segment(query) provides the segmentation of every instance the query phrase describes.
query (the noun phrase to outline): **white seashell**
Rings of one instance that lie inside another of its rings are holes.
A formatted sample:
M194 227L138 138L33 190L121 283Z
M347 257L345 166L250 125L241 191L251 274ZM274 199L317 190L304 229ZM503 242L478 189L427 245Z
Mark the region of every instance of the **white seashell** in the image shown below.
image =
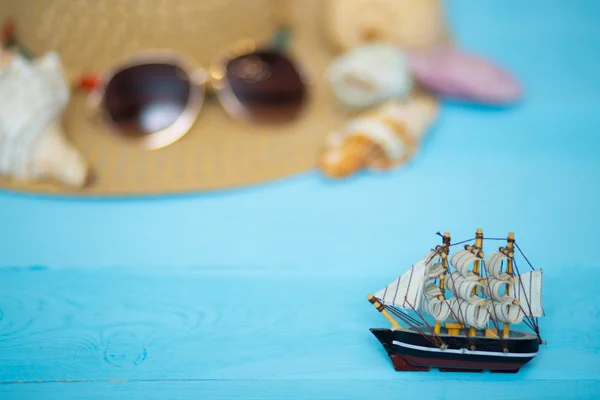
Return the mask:
M7 68L11 64L13 60L15 55L12 51L6 50L0 48L0 71L5 68Z
M34 179L51 179L71 186L80 187L85 185L89 175L88 166L86 161L82 155L67 141L59 122L55 121L46 129L40 139L36 144L29 160L28 167L30 172L29 176Z
M29 61L18 55L14 56L8 65L0 69L0 149L0 175L22 181L28 181L46 178L52 178L66 184L80 186L86 181L87 168L82 156L67 142L60 126L59 120L65 109L70 97L69 89L63 74L61 63L56 53L49 53L34 61Z
M355 108L367 108L385 101L404 98L411 92L413 85L407 59L404 54L398 47L385 43L374 43L352 49L332 62L328 71L328 77L331 88L337 99L344 105Z

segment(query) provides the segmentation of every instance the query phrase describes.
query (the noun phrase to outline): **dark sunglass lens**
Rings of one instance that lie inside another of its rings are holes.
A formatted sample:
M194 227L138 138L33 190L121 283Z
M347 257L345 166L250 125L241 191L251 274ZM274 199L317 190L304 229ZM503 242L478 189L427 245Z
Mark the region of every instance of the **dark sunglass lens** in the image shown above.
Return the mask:
M274 51L260 51L233 59L227 64L227 80L233 95L248 114L253 118L262 120L283 121L294 119L300 112L306 96L306 86L293 62L282 54Z
M184 70L173 65L165 64L146 64L125 69L115 75L108 84L105 91L104 104L106 111L113 122L117 124L121 134L129 136L143 136L169 127L181 116L188 102L191 92L191 85L188 77Z

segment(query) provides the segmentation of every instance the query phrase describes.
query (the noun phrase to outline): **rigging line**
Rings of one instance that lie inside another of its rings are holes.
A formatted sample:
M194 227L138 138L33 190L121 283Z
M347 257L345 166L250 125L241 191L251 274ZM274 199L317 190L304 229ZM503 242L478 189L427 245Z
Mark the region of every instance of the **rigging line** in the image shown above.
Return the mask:
M397 312L397 311L390 308L388 307L390 306L385 306L386 308L387 309L400 320L411 328L418 331L419 327L412 324L412 322L405 318L407 316L405 315Z
M461 300L456 293L454 293L454 297L456 297L457 301L456 301L458 309L458 317L450 305L449 303L447 307L450 307L450 312L454 318L456 320L460 322L465 325L465 329L467 324L460 308L460 300ZM453 279L452 274L448 274L448 275L452 281L452 286L456 289L457 289L456 282L454 278ZM467 339L469 342L469 346L473 347L473 344L470 339L466 329L465 330L464 332Z
M443 341L440 345L440 342L435 339L434 340L434 336L429 335L425 333L422 329L422 327L415 327L414 330L435 346L439 348L443 347L444 345Z
M452 243L449 245L450 247L466 243L471 242L477 238L473 238L471 239L462 241L454 243Z
M536 322L532 320L532 318L528 316L524 309L522 305L519 305L520 313L521 311L524 315L523 323L529 328L533 331L536 332ZM520 275L518 268L515 265L515 269L517 273L517 276ZM520 283L522 283L520 280L519 278ZM526 299L527 301L527 296Z
M539 329L537 319L534 317L527 316L523 309L522 311L525 315L524 321L527 326L533 331L537 333Z
M504 241L507 239L505 238L493 238L483 237L482 240L487 240L500 241ZM463 244L474 240L477 238L472 238L474 239L471 239L455 243L454 243L449 246L453 246Z
M416 320L405 313L400 311L394 307L390 306L385 306L389 311L400 319L404 322L411 326L423 326L418 324L421 324L419 323L413 323L413 321L417 321Z
M413 323L413 324L417 326L424 327L425 325L425 324L414 317L406 313L405 314L407 319L410 319Z
M526 315L526 319L532 324L526 323L537 335L540 340L541 340L539 333L539 323L537 319L538 318L530 317ZM530 267L533 272L535 269L531 263L525 255L519 246L516 241L514 243L519 252L526 261ZM520 272L513 257L514 265L518 275L520 276ZM531 313L531 308L529 300L526 296L528 302L528 306ZM520 283L522 284L521 278L519 278ZM526 314L524 310L522 311ZM543 309L542 310L544 313Z
M521 306L520 308L520 313L521 311L524 315L523 323L533 331L536 332L537 328L536 329L537 323L532 317L528 316L524 309Z
M467 243L476 240L476 238L470 238L472 239L464 240L459 242L451 243L450 245L451 247L454 246ZM505 238L492 238L484 237L481 239L485 240L504 241L507 239ZM441 237L443 237L443 236L439 231L435 234Z
M449 303L448 305L450 308L450 312L453 318L457 321L463 324L465 329L463 330L465 337L466 337L469 344L470 348L475 348L474 344L470 338L469 334L467 332L467 327L468 329L466 322L463 322L463 319L458 317L454 311L453 310ZM457 298L456 302L459 310L459 314L461 314L460 307L460 303L461 299Z
M414 271L414 264L412 268L411 266L411 272L409 278L406 294L405 293L403 304L409 304L410 306L410 302L408 300L408 291L410 288ZM417 295L415 296L415 300L416 302L418 295L419 297L419 293L417 293ZM394 303L395 301L395 296L393 301ZM411 308L413 308L412 306L411 304ZM397 290L396 293L397 295Z
M422 323L415 318L411 316L407 313L393 306L389 306L394 308L394 310L401 314L407 319L411 320L412 323L416 325L424 326Z
M391 312L408 325L416 332L423 336L423 337L434 345L439 347L439 344L433 340L431 336L426 335L421 328L423 327L421 326L422 327L412 325L411 323L403 318L403 315L398 315L397 311L393 309L388 306L384 306Z
M404 297L404 301L403 304L408 304L418 316L419 314L418 312L408 299L408 289L407 292ZM409 277L408 288L410 288L412 281L413 274L414 270L412 270L410 275ZM419 298L416 298L420 295L422 296L422 293L415 296L415 301ZM439 346L435 341L431 342L433 343ZM424 337L428 336L423 333L422 333ZM425 319L424 322L426 322Z
M524 286L523 282L521 278L521 274L517 265L516 260L513 259L513 261L514 267L518 275L519 284L523 291L528 307L531 316L532 315L533 315L531 307L531 304Z
M433 336L428 335L421 329L419 327L413 326L413 329L429 341L434 345L440 347L439 341L438 343ZM414 308L409 302L409 304L414 311Z
M420 327L425 327L425 324L424 324L415 318L411 316L406 316L406 320L407 319L411 321L413 325Z
M452 308L449 303L448 306L450 307L450 311L456 321L458 321L465 325L466 329L466 322L463 318L461 310L460 303L459 304L460 298L459 299L457 295L458 294L454 293L454 296L457 300L457 305L460 317L461 318L458 318L452 309ZM474 347L474 343L471 340L468 333L467 334L466 330L465 328L464 332L464 333L467 338L469 344L471 348ZM448 274L448 275L452 281L453 285L453 286L456 290L457 287L454 278L452 278L452 274Z
M441 257L441 253L438 251L434 249L431 249L432 252L435 252L428 258L429 259L425 262L427 266L433 259L437 257Z
M516 248L518 249L520 253L529 265L532 270L536 270L535 269L523 252L520 248L516 241L514 243Z
M432 326L427 323L425 319L422 317L426 324L428 331L429 335L434 343L440 348L444 348L445 344L441 338L435 333ZM419 315L422 314L418 311L414 311Z
M389 306L389 307L394 309L397 313L401 314L405 319L409 319L413 324L417 324L419 323L416 319L412 317L402 310L399 309L394 306Z
M433 330L431 326L424 317L421 311L413 308L413 310L419 317L423 322L426 327L432 331L434 331Z
M406 324L412 325L412 322L408 321L409 319L405 313L400 312L396 309L390 306L388 306L384 304L384 307L395 316L402 320L402 321L408 323Z
M535 332L535 328L532 324L529 318L529 317L526 316L526 317L523 321L531 330ZM524 312L523 310L522 312Z
M487 283L488 292L494 314L494 318L492 318L494 326L495 326L500 342L501 347L505 350L506 346L504 342L503 336L500 332L499 326L497 320L497 315L492 294L491 288L489 283L489 279L485 279ZM482 265L482 272L486 272L485 273L485 278L487 278L487 269L486 269L484 260L481 261ZM488 308L488 313L491 317L491 314ZM483 273L481 275L483 279Z
M528 319L531 318L531 322L534 327L533 329L537 334L539 338L539 327L537 321L535 321L533 315L531 307L531 304L521 278L521 274L517 264L513 257L513 261L514 267L518 275L519 284L523 291L527 304L529 311L530 315L527 315L523 309L523 311Z
M429 331L432 336L432 339L434 339L439 347L442 347L444 344L440 337L435 333L432 327L426 320L423 316L421 312L417 310L411 305L411 308L412 306L414 312L421 318L426 325Z
M459 242L450 244L449 246L453 246L462 244L470 242L476 239L477 238L474 238L466 240ZM445 237L439 232L440 231L436 232L436 236L437 235L441 237Z
M532 322L531 318L526 315L525 311L521 308L520 311L521 312L525 315L525 318L522 320L524 324L528 326L532 331L536 332L536 329Z

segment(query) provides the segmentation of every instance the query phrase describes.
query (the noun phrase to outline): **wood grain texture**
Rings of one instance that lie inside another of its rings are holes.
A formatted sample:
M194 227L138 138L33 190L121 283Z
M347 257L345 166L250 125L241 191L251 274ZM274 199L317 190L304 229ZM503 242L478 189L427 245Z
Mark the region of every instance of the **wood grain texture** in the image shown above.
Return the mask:
M579 394L600 387L600 357L596 337L600 329L599 313L600 293L594 290L600 282L597 278L582 281L578 277L546 276L545 307L548 317L540 322L547 344L537 357L517 375L475 374L470 376L433 371L428 373L399 373L394 371L386 354L368 329L387 325L366 300L365 295L390 279L386 275L325 277L305 271L276 272L258 269L248 273L188 270L136 270L126 269L80 270L32 268L0 270L0 392L38 394L57 386L67 393L66 384L92 398L97 390L134 391L133 387L144 387L148 390L168 391L169 386L178 390L205 393L225 391L225 396L262 392L266 398L288 387L312 398L320 393L338 395L366 393L374 387L391 392L401 387L414 394L425 383L433 394L448 386L443 383L467 380L481 386L503 382L518 383L528 393L550 385L572 388L577 381ZM562 287L576 287L582 291L570 292L565 299L558 297ZM593 271L579 268L581 276L594 276Z
M379 396L390 398L427 399L447 399L460 398L467 387L474 392L486 392L486 397L502 399L502 394L510 393L510 400L529 400L544 392L544 399L553 400L576 399L594 399L597 392L597 383L593 381L576 381L566 380L558 383L552 380L531 381L525 386L513 381L480 382L469 379L457 380L454 385L448 385L447 381L421 380L412 383L402 380L391 381L383 386L379 380L361 381L342 379L338 380L275 380L267 382L260 380L202 381L167 382L120 382L108 383L90 382L83 384L64 383L37 385L0 385L0 397L9 399L20 400L58 398L66 400L91 400L111 398L120 398L148 400L181 399L220 399L224 400L245 398L261 400L278 400L292 398L319 400L369 399L375 392Z
M598 266L594 256L599 225L600 127L596 104L600 103L599 67L600 26L597 19L600 1L560 2L507 0L503 2L458 0L448 2L458 42L468 49L504 61L526 84L528 95L521 107L501 111L444 103L440 122L415 163L406 169L381 176L366 175L332 186L312 174L252 190L141 201L74 201L5 194L0 195L0 267L46 265L50 268L0 269L0 399L226 399L233 398L282 399L458 399L467 386L491 399L589 399L600 393L600 348L598 344L600 313ZM532 261L545 272L544 304L548 317L540 321L548 344L534 361L517 375L464 375L436 373L398 374L368 329L386 324L364 297L381 286L434 243L436 230L449 230L456 240L470 238L477 227L501 236L512 230ZM499 181L510 188L498 192Z

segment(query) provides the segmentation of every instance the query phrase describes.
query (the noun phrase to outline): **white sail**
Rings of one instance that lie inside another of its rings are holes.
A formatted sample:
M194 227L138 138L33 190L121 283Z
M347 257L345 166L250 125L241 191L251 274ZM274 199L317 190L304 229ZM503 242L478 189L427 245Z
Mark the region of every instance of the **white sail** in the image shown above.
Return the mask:
M466 277L472 278L474 274L469 270L469 265L475 261L482 260L482 259L474 254L467 250L462 250L455 253L451 258L450 262L453 267L461 274Z
M429 250L423 259L425 261L427 270L427 274L433 274L437 271L443 271L443 268L441 268L441 255L434 250Z
M476 288L483 287L483 285L477 281L467 279L462 275L458 272L452 272L448 277L446 281L446 287L452 292L459 298L468 302L472 304L483 303L485 300L472 292Z
M427 265L428 266L433 264L440 259L440 255L434 250L429 250L425 256L423 258L424 261Z
M445 268L441 262L437 262L437 263L431 265L431 263L426 269L426 278L427 280L439 278L442 273L443 273Z
M384 305L391 305L406 309L419 309L422 296L425 278L425 272L427 264L425 258L416 263L398 278L385 287L378 291L375 295Z
M479 329L483 329L486 327L489 320L489 314L486 307L477 304L473 304L453 296L449 301L452 312L452 316L458 321L466 325Z
M444 300L434 299L425 299L421 305L421 310L436 320L441 322L444 321L450 317L451 311L448 301Z
M521 322L525 316L520 306L509 304L496 303L492 303L488 308L490 316L490 319L494 320L498 322L513 324L517 324Z
M492 253L491 253L488 259L485 263L485 268L488 274L497 279L503 281L508 281L512 276L501 270L503 261L509 258L502 253L497 251Z
M438 298L443 295L441 290L436 284L432 283L431 283L426 286L425 287L423 295L428 298Z
M522 310L528 317L542 317L544 313L541 302L543 274L542 270L537 270L525 273L518 276L514 285L515 294L514 297L520 301Z
M512 283L491 277L487 277L486 282L483 286L483 291L485 296L492 298L494 302L498 302L504 304L512 304L515 298L510 296L506 294L506 288L508 285L509 293L514 293L514 286Z
M443 297L440 289L435 284L431 283L425 287L421 304L420 309L427 314L432 317L437 321L445 321L450 315L451 311L448 302L444 299L439 298Z

